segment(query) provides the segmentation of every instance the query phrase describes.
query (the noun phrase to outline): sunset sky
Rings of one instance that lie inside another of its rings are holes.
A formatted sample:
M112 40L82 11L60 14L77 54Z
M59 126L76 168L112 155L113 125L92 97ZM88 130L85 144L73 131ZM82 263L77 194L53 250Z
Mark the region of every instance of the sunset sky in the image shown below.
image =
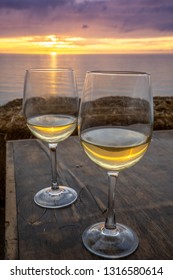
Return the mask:
M37 53L44 54L103 53L173 53L173 0L0 0L0 53Z

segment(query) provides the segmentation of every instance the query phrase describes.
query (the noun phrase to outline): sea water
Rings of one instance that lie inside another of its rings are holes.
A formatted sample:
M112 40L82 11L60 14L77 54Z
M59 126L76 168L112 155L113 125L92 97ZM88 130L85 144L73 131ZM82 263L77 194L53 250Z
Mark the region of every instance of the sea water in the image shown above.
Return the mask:
M140 54L136 55L132 54L120 55L113 54L85 55L46 55L0 54L0 105L4 104L14 99L23 97L23 90L24 78L26 69L35 68L73 68L75 71L79 94L81 94L86 71L99 70L141 71L150 73L152 78L153 96L173 96L173 54Z

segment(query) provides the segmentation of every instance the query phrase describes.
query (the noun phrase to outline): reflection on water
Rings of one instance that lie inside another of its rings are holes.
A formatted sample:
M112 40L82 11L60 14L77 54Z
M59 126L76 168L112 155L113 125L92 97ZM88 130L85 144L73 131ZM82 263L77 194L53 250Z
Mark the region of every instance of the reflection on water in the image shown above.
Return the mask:
M57 63L58 59L57 61L57 55L55 53L51 53L50 58L50 64L49 68L57 68Z
M93 70L127 70L148 72L152 75L153 93L156 96L173 96L173 80L172 76L173 70L173 54L165 55L93 55L26 55L0 54L0 105L16 98L22 98L23 94L23 87L25 70L31 68L72 68L75 70L79 93L81 93L84 79L86 71Z

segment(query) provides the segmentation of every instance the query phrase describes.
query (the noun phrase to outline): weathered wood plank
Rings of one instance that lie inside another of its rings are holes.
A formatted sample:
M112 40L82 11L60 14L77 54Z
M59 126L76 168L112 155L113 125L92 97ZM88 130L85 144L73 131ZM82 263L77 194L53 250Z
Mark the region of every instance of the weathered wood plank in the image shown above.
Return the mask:
M47 146L36 140L14 141L9 144L13 146L14 153L8 147L8 152L14 160L14 178L16 185L16 195L18 226L19 258L22 259L99 259L84 248L81 238L84 229L93 223L104 220L107 203L107 197L108 181L106 172L94 164L89 159L84 153L80 145L77 137L72 137L59 144L57 153L58 163L58 168L62 183L72 187L78 192L78 200L72 205L62 209L52 210L39 207L33 201L34 194L41 188L46 187L50 184L51 176L49 153ZM119 177L116 196L117 206L117 221L125 224L133 228L137 233L139 237L140 243L138 250L127 259L173 259L173 253L173 208L173 152L172 148L173 144L173 131L154 132L152 142L148 151L142 160L135 166L122 172ZM7 164L12 165L11 160Z
M14 177L14 168L13 147L13 143L8 141L7 145L6 164L6 198L5 225L5 259L18 259L18 242L17 223L17 219L16 198L15 182Z

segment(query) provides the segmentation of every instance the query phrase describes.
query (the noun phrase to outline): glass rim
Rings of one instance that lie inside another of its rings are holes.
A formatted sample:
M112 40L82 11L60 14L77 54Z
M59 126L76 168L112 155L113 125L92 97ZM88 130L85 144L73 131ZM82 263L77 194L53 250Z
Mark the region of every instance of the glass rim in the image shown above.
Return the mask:
M26 72L73 72L75 71L71 68L29 68L31 69L26 69Z
M119 76L117 75L124 75L129 76L127 75L131 76L130 75L132 76L135 75L133 76L142 75L151 76L151 74L146 72L140 71L129 71L131 70L127 71L111 70L90 70L92 71L88 71L85 73L90 74L106 75L110 74Z

